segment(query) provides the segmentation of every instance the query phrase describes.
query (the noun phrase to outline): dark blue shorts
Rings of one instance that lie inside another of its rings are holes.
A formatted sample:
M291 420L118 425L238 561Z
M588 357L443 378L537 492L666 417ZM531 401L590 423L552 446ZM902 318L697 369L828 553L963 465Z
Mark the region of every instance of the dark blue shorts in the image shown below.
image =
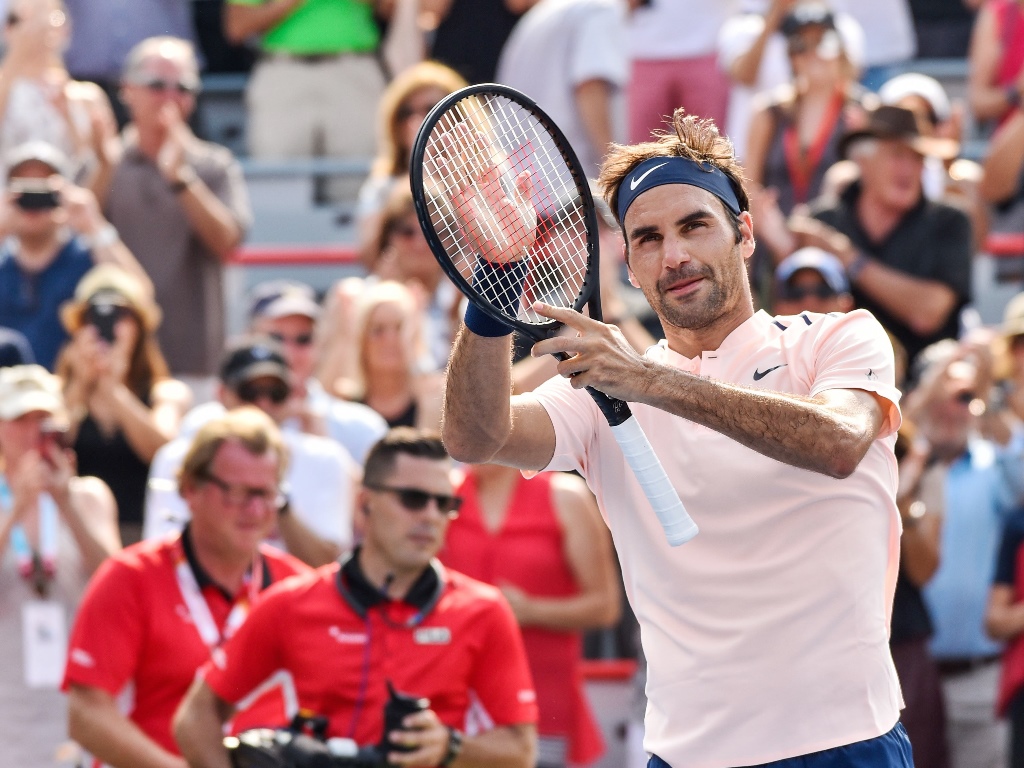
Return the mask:
M871 739L806 755L781 760L747 768L914 768L910 742L901 723L897 723L895 727L885 734ZM653 754L648 763L648 768L672 768L665 762Z

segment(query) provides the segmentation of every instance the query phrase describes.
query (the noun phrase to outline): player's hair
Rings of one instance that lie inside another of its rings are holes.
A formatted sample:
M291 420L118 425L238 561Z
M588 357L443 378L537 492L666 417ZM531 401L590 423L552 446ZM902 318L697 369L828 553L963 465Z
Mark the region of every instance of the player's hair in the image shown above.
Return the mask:
M371 447L365 461L363 482L368 486L385 484L394 469L397 456L401 454L432 460L447 460L449 455L443 444L439 435L435 432L407 427L397 427L391 429Z
M619 188L625 177L640 163L653 157L683 157L699 163L715 166L725 174L735 192L741 211L749 211L749 200L744 181L744 172L736 159L731 141L720 134L713 121L686 114L683 108L676 108L668 130L655 131L651 141L630 145L613 145L602 166L598 180L598 187L613 212L617 212ZM723 208L728 216L739 242L740 236L738 216L723 204Z
M228 412L222 416L205 424L194 437L178 473L178 485L181 490L193 487L209 478L212 464L221 446L228 442L236 442L252 454L258 457L272 451L278 459L277 478L279 483L284 477L288 462L288 449L277 426L267 414L253 406L244 406Z

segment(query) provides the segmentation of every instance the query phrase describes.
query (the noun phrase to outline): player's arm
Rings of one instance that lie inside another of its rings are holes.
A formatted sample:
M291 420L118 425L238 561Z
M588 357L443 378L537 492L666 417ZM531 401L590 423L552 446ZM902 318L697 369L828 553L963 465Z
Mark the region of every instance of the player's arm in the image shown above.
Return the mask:
M580 332L576 337L562 336L540 342L533 347L533 355L563 352L572 357L557 364L559 374L570 378L573 388L591 386L614 398L650 405L715 430L756 451L784 463L839 478L852 474L883 426L890 407L889 401L864 389L827 389L811 397L744 387L694 375L641 357L625 340L617 329L589 319L572 310L535 305L540 314L563 322Z
M618 620L621 610L620 591L609 532L601 518L595 498L582 479L572 474L556 473L552 478L552 494L563 537L563 553L578 587L578 593L565 597L547 597L531 596L514 587L502 588L521 626L537 626L555 630L572 631L611 626Z
M113 768L186 768L186 762L180 757L168 752L150 738L132 721L120 712L115 699L109 692L98 687L71 683L68 692L69 720L69 736L95 757Z
M544 408L531 398L512 397L511 356L511 337L482 337L463 327L454 344L447 373L442 424L442 435L447 449L455 459L469 463L500 463L525 469L540 470L548 464L554 452L555 442L554 428Z
M223 724L234 714L232 705L220 698L201 677L194 681L175 714L172 725L175 738L190 768L231 768L231 762L227 751L223 744Z

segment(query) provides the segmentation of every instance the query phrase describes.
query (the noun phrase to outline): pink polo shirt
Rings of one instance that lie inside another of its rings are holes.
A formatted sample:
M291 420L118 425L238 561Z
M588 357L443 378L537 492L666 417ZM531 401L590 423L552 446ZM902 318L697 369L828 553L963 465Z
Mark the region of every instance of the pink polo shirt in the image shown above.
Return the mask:
M594 492L614 537L630 602L641 624L643 647L649 663L645 747L676 768L725 768L769 762L873 738L893 728L903 704L887 641L898 564L900 525L894 499L898 473L892 447L900 421L892 347L874 316L860 309L852 313L774 318L760 311L731 333L717 349L690 360L669 350L664 342L648 351L649 359L699 375L751 388L811 396L832 388L874 391L891 403L879 436L850 478L841 480L782 464L707 428L644 405L631 406L700 532L695 539L675 549L668 545L655 516L627 466L606 423L590 397L558 376L534 392L556 427L556 449L548 469L580 470Z

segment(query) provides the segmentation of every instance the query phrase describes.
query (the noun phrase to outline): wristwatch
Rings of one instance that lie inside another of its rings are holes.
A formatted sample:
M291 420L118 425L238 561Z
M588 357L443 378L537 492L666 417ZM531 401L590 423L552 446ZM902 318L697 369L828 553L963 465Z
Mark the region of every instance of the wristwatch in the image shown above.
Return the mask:
M176 194L181 193L198 180L198 176L195 170L190 166L184 165L177 172L175 180L170 185L170 190Z
M446 768L452 764L461 752L463 745L463 736L461 732L454 728L448 727L449 737L447 752L440 764L441 768Z

